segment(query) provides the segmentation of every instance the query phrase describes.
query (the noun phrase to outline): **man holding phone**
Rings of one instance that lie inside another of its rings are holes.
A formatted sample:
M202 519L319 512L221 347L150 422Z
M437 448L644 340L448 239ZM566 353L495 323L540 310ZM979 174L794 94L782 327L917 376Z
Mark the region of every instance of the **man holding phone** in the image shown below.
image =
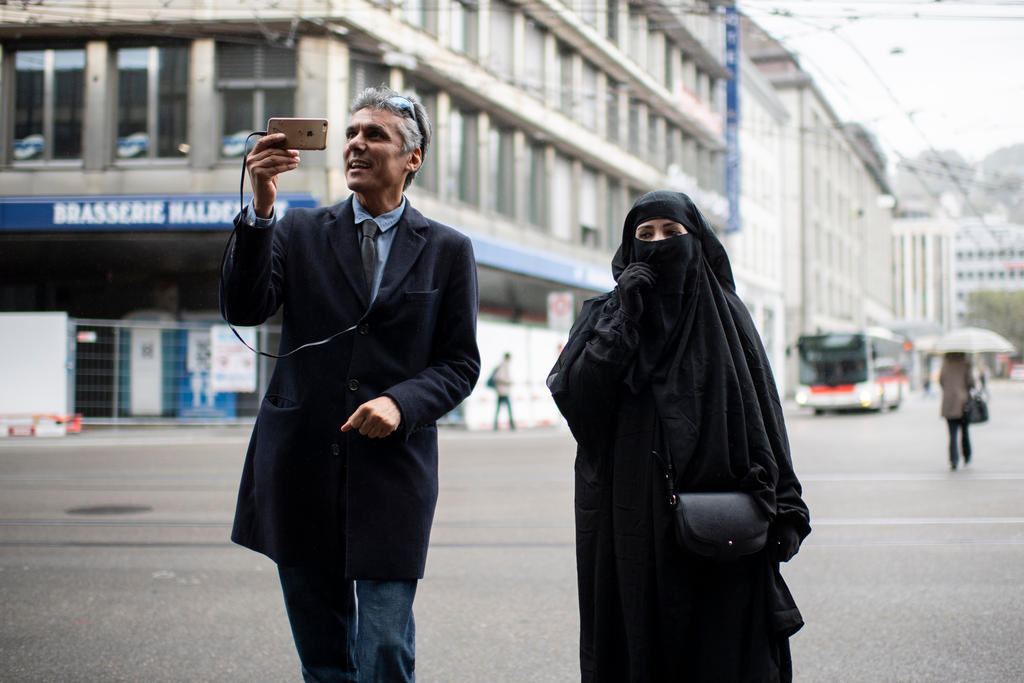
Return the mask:
M478 299L475 263L470 239L451 228L423 217L403 195L420 167L431 136L430 122L420 102L386 88L370 88L357 95L345 134L344 166L351 197L330 207L291 210L278 220L273 209L280 175L299 167L299 151L285 148L285 133L267 134L255 144L247 162L254 200L235 220L236 238L225 262L221 285L221 312L231 324L259 325L283 306L281 349L286 351L353 326L353 332L279 359L258 414L242 475L231 540L271 557L278 565L286 606L305 681L411 681L414 677L414 626L412 606L418 579L422 577L438 488L436 421L469 395L478 377L480 364L475 332Z

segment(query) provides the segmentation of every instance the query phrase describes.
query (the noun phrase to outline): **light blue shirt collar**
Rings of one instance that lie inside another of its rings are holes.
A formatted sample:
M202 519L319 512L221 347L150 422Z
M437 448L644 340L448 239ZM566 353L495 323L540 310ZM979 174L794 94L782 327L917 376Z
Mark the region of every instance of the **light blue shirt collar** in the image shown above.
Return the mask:
M388 261L392 245L398 230L390 230L400 221L407 202L403 194L401 204L395 209L376 217L372 217L353 194L353 202L354 218L357 235L361 234L361 225L364 221L372 219L376 222L381 231L375 240L377 257L373 281L370 294L371 302L375 299L379 291L382 281L385 268Z
M355 225L360 226L364 221L372 219L376 222L382 233L386 232L396 224L398 223L402 216L407 202L403 193L401 204L393 210L376 217L370 215L368 211L362 206L355 194L352 195Z

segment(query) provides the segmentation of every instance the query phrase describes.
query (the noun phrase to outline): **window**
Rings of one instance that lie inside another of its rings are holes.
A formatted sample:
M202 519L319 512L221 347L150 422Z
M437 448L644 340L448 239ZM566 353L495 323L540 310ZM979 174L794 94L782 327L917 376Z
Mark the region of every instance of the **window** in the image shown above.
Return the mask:
M513 74L513 19L514 13L512 7L501 0L492 0L489 13L490 25L490 43L488 59L488 65L498 76L507 81L511 82Z
M554 175L552 179L551 230L552 235L562 240L567 241L571 240L574 229L574 218L572 208L573 187L572 182L572 167L570 159L558 153L555 158Z
M606 234L606 246L615 247L621 242L621 225L619 221L624 217L625 211L622 205L622 183L615 179L609 178L605 196L605 211L607 227Z
M648 162L657 167L662 168L664 160L664 143L660 136L659 117L655 114L648 114L647 121L648 121L647 128L648 152L647 156Z
M488 209L514 218L515 212L515 187L514 176L515 172L514 155L514 134L511 129L499 127L491 127L489 135L489 154L490 164Z
M646 67L649 74L655 81L662 83L665 77L664 70L665 65L664 48L665 44L664 33L657 31L650 31L646 37Z
M545 148L543 144L534 142L529 145L528 152L528 181L529 185L527 215L529 222L536 226L545 226L546 190L547 179L545 157Z
M601 237L598 220L598 175L593 169L583 168L578 196L579 202L579 220L581 228L580 240L583 245L596 248L601 246Z
M434 35L437 33L437 19L436 4L432 3L427 0L404 0L401 4L403 19L412 25L422 29Z
M637 65L644 67L647 54L648 31L647 18L644 7L639 5L631 5L629 9L629 42L628 46L629 56Z
M675 65L678 61L677 52L672 42L666 38L663 54L663 85L671 92L675 93Z
M350 87L349 98L351 102L363 90L369 87L388 86L390 82L389 71L387 67L378 60L368 56L353 56L350 61Z
M453 105L449 114L448 169L446 181L447 195L470 204L476 204L478 200L477 155L477 139L478 131L476 113Z
M187 156L189 52L185 46L122 48L117 51L118 85L117 137L115 155L119 159Z
M592 26L596 27L598 22L598 17L601 9L599 0L580 0L579 6L579 12L581 17L584 22Z
M620 142L619 97L621 86L618 82L610 78L607 79L606 94L606 135L608 140L615 143Z
M606 29L606 35L609 40L614 43L618 43L618 26L619 0L608 0L606 16L607 20Z
M582 82L580 102L580 124L592 132L597 132L598 110L597 92L598 72L594 65L583 59L582 70Z
M631 98L629 106L629 131L628 143L630 152L638 156L642 154L644 149L642 143L642 132L643 102Z
M680 168L682 159L681 148L681 131L678 127L671 123L666 122L666 138L664 150L664 161L666 170L673 167Z
M439 188L438 175L438 148L434 146L438 139L434 137L429 147L414 181L416 185L437 194ZM423 105L432 124L435 136L437 129L437 93L421 82L411 81L407 84Z
M524 86L527 93L536 98L543 100L545 91L545 54L546 32L541 26L532 20L527 20L525 29L524 52Z
M221 154L225 157L237 157L243 154L246 136L252 131L264 129L268 119L275 116L295 116L296 58L295 50L261 45L254 46L217 43L217 73L222 109L222 141Z
M476 56L478 51L477 32L477 15L476 4L467 0L452 0L450 4L450 21L449 28L451 49L472 56Z
M80 159L82 154L82 130L84 106L84 89L85 51L80 49L17 51L14 56L14 82L13 161L46 161L62 159Z
M574 92L573 55L571 47L559 42L557 59L558 61L559 75L558 88L559 86L558 108L561 112L569 116L573 116Z

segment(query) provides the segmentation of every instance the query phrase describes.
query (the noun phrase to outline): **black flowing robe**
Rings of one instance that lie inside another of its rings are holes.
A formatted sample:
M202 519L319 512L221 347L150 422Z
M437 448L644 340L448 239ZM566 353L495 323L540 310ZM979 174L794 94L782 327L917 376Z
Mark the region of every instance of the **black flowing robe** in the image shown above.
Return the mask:
M802 540L810 531L809 516L791 461L781 405L765 352L747 309L735 292L727 256L705 220L685 195L659 192L646 195L648 216L674 217L691 233L674 239L696 239L697 258L686 266L678 318L669 332L655 330L653 294L646 295L645 315L635 321L620 309L617 289L586 302L547 383L578 444L575 472L577 563L581 625L580 654L583 681L768 681L792 679L787 638L802 626L802 618L778 570L773 541L788 534ZM667 499L665 457L673 458L676 491L748 491L771 519L769 547L733 563L718 563L686 553L678 544ZM612 264L615 277L633 260L632 235L636 221L627 216L622 246ZM637 372L645 335L655 336L663 346L654 365Z

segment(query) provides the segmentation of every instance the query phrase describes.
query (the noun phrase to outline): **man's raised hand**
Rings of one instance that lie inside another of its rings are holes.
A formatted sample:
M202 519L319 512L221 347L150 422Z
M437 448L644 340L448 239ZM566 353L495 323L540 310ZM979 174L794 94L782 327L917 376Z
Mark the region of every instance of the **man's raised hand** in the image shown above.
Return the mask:
M261 137L255 144L249 154L246 162L253 191L253 207L257 216L261 218L269 218L272 214L277 191L277 175L297 168L300 160L298 151L282 148L286 137L284 133L275 133Z

